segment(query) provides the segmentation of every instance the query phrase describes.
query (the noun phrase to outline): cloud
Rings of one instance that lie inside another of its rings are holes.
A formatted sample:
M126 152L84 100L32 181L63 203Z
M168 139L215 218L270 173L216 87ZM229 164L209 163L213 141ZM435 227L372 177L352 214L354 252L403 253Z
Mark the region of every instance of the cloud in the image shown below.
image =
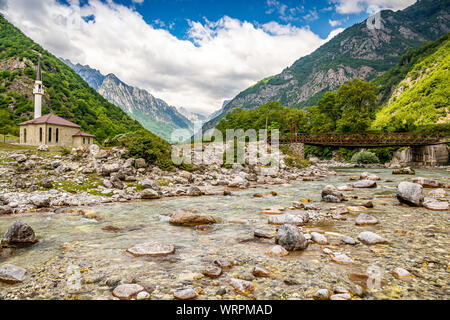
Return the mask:
M334 27L338 26L342 24L342 21L340 20L331 20L330 18L329 22L330 26Z
M367 10L370 7L376 7L380 10L386 9L390 9L395 11L403 9L415 3L417 0L332 0L336 5L336 11L341 14L345 14L360 13ZM373 11L369 13L374 13Z
M145 0L132 0L133 3L142 4L144 1Z
M270 14L277 13L280 20L287 22L297 21L301 20L301 18L300 14L304 11L304 7L303 6L299 6L293 7L292 8L281 2L276 0L266 0L266 6L269 8L266 10L266 14Z
M221 107L223 100L231 98L260 79L278 73L301 57L310 53L326 41L307 28L299 28L289 24L284 25L274 22L258 25L224 16L217 21L190 21L187 39L178 39L167 30L154 25L147 24L141 15L133 9L116 3L111 0L92 0L80 7L78 0L70 0L70 5L65 5L56 0L31 1L27 0L8 0L8 9L3 11L7 19L20 28L23 32L55 55L99 69L104 74L113 73L128 84L143 88L172 105L185 107L192 111L209 113ZM336 35L335 29L330 36Z

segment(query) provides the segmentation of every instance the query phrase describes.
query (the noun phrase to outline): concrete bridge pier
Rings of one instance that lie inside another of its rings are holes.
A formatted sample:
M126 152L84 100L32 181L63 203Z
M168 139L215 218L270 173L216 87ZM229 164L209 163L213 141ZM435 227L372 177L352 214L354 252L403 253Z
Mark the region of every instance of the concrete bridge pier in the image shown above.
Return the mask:
M414 146L395 152L392 160L391 164L395 165L408 166L428 166L443 165L448 164L450 160L449 153L449 146L445 143L440 144L425 146Z

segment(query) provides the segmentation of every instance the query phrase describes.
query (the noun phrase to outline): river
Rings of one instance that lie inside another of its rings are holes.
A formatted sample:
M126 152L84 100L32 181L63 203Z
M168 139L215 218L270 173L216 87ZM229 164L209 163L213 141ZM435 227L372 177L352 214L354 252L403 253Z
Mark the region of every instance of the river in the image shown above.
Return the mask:
M0 217L0 232L4 232L14 220L21 220L33 227L40 241L32 247L17 249L9 255L4 252L0 263L9 263L28 269L27 277L23 283L13 285L0 283L0 297L4 299L95 299L112 298L111 292L118 283L138 283L151 289L151 299L173 299L173 290L184 286L193 287L200 293L198 299L311 299L315 291L322 288L331 289L340 285L355 291L355 283L349 279L349 274L367 274L369 268L379 270L384 286L377 289L367 289L362 299L450 299L449 259L449 213L401 206L395 197L397 183L415 176L393 175L389 169L337 169L337 175L319 181L301 182L288 186L267 186L232 192L234 196L216 196L169 198L158 200L108 204L95 207L75 208L71 211L36 213ZM302 227L304 233L315 231L324 233L330 243L326 245L311 244L306 250L281 257L271 257L264 253L273 248L273 240L253 239L253 229L260 228L275 230L275 226L267 225L268 216L258 213L264 208L274 205L289 207L293 201L311 198L324 212L336 205L321 202L321 190L326 185L348 183L351 176L357 176L363 171L368 171L381 177L376 189L355 189L344 194L359 197L344 203L352 209L346 221L335 221L330 218L318 223L311 222ZM214 216L218 222L211 231L199 231L194 228L169 225L167 213L186 208ZM133 257L124 250L148 240L175 245L176 253L165 257ZM389 243L370 246L359 243L355 246L343 244L340 239L345 235L355 238L362 231L373 231L387 239ZM236 265L217 279L204 278L200 273L216 259L229 259ZM255 291L245 297L235 293L226 281L230 276L254 281ZM344 253L356 261L353 265L337 265L322 251L325 247ZM436 178L445 183L450 183L450 172L433 170L416 170L416 176ZM364 211L380 220L376 226L355 226L355 218ZM414 276L407 280L395 279L390 272L398 266L411 271ZM251 274L254 266L264 267L275 275L269 278L256 278ZM375 207L370 209L356 206L364 199L371 199ZM80 209L98 219L88 218L75 213ZM263 198L252 197L256 193L266 194ZM227 293L216 294L220 287ZM270 196L270 191L278 192L278 196ZM425 194L432 189L424 189Z

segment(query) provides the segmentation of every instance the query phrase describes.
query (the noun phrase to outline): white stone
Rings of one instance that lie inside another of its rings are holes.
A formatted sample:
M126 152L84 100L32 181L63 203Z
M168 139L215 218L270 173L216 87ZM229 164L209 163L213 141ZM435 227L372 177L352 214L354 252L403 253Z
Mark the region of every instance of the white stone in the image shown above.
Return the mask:
M365 232L361 232L358 236L358 241L359 239L362 243L370 245L386 243L387 241L383 238L375 233L368 231L363 231Z

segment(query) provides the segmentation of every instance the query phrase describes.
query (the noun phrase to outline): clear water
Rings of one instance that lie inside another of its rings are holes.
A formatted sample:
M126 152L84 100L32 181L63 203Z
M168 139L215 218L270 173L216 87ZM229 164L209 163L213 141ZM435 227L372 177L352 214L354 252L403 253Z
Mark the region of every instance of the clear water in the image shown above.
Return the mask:
M341 169L336 176L322 181L300 182L291 186L272 186L233 192L233 197L215 196L192 198L188 197L126 203L107 204L95 207L77 208L100 217L100 221L72 213L30 213L25 215L0 217L0 232L4 232L14 220L21 220L32 226L41 242L28 248L18 249L10 256L4 253L0 263L10 263L26 268L29 274L23 283L13 285L0 283L0 296L4 298L47 299L93 299L111 296L111 291L117 283L139 283L153 289L152 299L172 299L175 288L191 286L202 291L198 299L310 299L317 289L342 285L352 289L356 285L347 278L350 273L367 274L367 267L379 267L385 285L380 289L367 291L365 299L449 299L449 213L401 206L395 198L396 183L415 177L391 175L391 170L378 169L368 170L382 177L376 189L356 189L345 194L357 195L358 199L346 202L348 206L356 205L363 199L371 198L376 207L349 213L346 221L328 220L303 227L304 232L325 232L330 244L326 246L311 244L306 251L293 253L285 257L271 257L265 254L273 245L273 240L253 240L253 229L258 228L276 230L266 222L268 217L258 212L271 205L289 206L294 201L311 198L324 210L333 204L320 203L320 191L327 184L340 184L349 182L349 177L367 170ZM213 231L198 231L194 228L171 226L166 215L180 208L189 208L215 217L218 222ZM165 257L134 257L124 251L128 248L147 241L155 241L173 244L176 248L176 254ZM360 244L353 246L340 243L341 234L356 238L359 232L368 230L375 232L389 240L388 244L371 246ZM236 266L217 279L201 278L201 271L217 259L233 260ZM253 293L244 297L235 294L226 281L230 276L252 280L257 287ZM321 250L325 247L344 253L356 260L356 265L340 265L332 262ZM419 169L415 175L437 178L446 183L450 183L450 172ZM376 226L355 226L354 220L362 212L368 213L380 220ZM395 279L390 273L396 267L401 267L414 272L415 276L408 281ZM251 273L254 266L264 267L275 274L270 278L253 278ZM220 286L228 292L222 296L215 295ZM266 194L265 198L253 198L254 193ZM114 226L119 231L108 231L103 228ZM277 191L278 197L269 196L269 191ZM291 285L284 283L287 278ZM394 182L384 182L387 178Z

